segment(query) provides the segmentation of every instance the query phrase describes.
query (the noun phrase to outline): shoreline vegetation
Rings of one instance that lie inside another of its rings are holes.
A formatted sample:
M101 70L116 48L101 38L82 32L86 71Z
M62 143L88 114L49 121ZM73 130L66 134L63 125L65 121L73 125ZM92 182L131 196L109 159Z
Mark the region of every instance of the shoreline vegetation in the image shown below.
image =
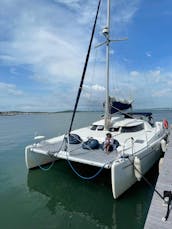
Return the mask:
M29 112L23 111L0 111L0 116L8 116L23 115L42 114L49 114L64 113L70 113L74 111L70 110L66 110L64 111L56 111L52 112L54 111L49 112L45 111L27 111ZM172 110L172 108L152 108L148 109L149 108L145 109L144 110L144 111L148 110L149 112L149 110L153 111L154 110L156 111L160 110L158 111L163 110ZM94 111L88 110L90 111L76 111L79 112L103 112L99 110L100 111L96 110ZM135 109L138 111L142 111L144 109Z
M67 112L65 113L71 112L73 111L70 110L66 111L62 111L54 112L50 112L42 111L44 112L38 111L33 112L35 111L31 112L33 111L30 112L20 111L2 111L0 112L0 116L11 116L20 115L24 115L39 114L49 114L62 113Z
M57 111L53 112L52 110L52 112L42 111L44 112L40 111L34 111L36 112L32 111L28 112L22 111L0 111L0 116L8 116L23 115L29 115L36 114L34 115L39 114L49 114L64 113L70 113L74 111L71 110L68 110L64 111ZM93 111L76 111L79 112L95 112ZM94 111L97 112L102 112L100 111Z

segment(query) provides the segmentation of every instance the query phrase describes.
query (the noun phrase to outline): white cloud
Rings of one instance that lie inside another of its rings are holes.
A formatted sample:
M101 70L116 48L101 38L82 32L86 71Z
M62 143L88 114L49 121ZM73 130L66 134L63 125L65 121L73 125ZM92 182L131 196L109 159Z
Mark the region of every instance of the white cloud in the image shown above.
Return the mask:
M74 100L82 71L94 17L97 5L97 1L87 0L88 1L72 0L54 0L54 4L48 4L48 1L41 1L11 0L2 0L0 16L2 20L0 20L0 27L1 31L0 38L0 59L2 65L7 66L11 69L11 74L15 74L21 66L31 71L29 77L37 83L45 83L52 96L45 100L48 105L40 103L39 96L32 97L31 95L25 96L16 102L20 108L38 107L41 110L41 106L46 108L55 106L53 100L57 101L57 96L53 95L55 88L60 98L56 105L64 101L69 105ZM139 0L121 0L120 2L112 1L112 10L114 15L113 19L116 36L119 32L131 22L139 6ZM88 79L85 84L92 85L90 88L96 94L104 92L105 76L104 51L103 47L98 57L96 65L96 73L92 74L94 64L92 58L87 71ZM102 5L98 22L98 33L105 24L106 16L106 1L102 1ZM14 84L6 84L4 87L1 83L1 88L6 88L9 94L21 95L23 92ZM96 36L96 43L102 42L103 38ZM89 97L90 91L86 91L84 97ZM120 78L125 75L119 71ZM36 101L30 103L28 99ZM23 72L23 78L27 76ZM70 98L66 97L70 94ZM66 87L63 87L64 83Z
M64 79L69 80L69 79L74 80L81 74L81 70L83 65L83 53L85 53L85 48L82 42L78 44L78 39L81 35L76 32L71 31L70 34L63 36L63 30L60 26L57 31L53 31L51 27L41 27L34 25L26 24L16 28L14 32L14 37L13 41L8 41L1 43L1 52L4 53L0 58L4 63L6 63L18 66L21 65L31 65L34 72L35 79L40 76L39 80L46 81L54 83Z
M105 99L105 87L98 84L90 85L88 85L84 84L83 88L83 92L82 96L83 96L81 99L81 104L84 105L82 104L87 104L88 106L92 106L94 104L95 107L97 103L97 107L98 106L103 103L103 102Z
M105 87L104 87L100 85L96 84L97 85L93 85L92 88L93 90L98 91L100 92L105 91Z
M105 87L97 84L93 85L84 85L84 89L86 90L90 90L91 92L91 90L97 92L101 92L105 91Z
M172 90L168 88L166 88L164 89L158 90L153 92L152 95L154 97L161 97L172 96Z
M13 57L9 55L1 55L0 53L0 59L1 61L7 63L5 64L10 63L11 63L15 62L15 57Z
M115 9L115 14L116 16L114 17L114 21L118 23L127 24L132 20L139 7L141 1L139 0L131 0L133 1L127 0L121 0L119 1L114 1L113 12Z
M152 55L150 51L148 51L145 53L147 57L152 57Z
M171 87L172 87L172 80L167 80L167 85Z
M137 71L132 71L131 70L130 75L135 77L140 75L141 74Z
M87 0L88 1L72 0L54 0L54 2L59 3L65 6L70 10L74 11L76 15L75 14L75 19L77 22L77 23L86 25L87 24L91 22L94 18L96 13L97 5L97 1Z
M111 48L109 53L112 55L115 53L113 49L112 50Z
M76 9L80 8L80 1L78 0L54 0L54 2L63 4L69 7L69 8Z
M159 77L161 73L161 71L159 70L151 70L150 72L151 76L155 77Z
M84 92L83 95L84 98L89 99L91 98L91 94L87 92Z
M163 77L161 76L164 75L160 73L162 72L158 69L154 69L156 70L151 70L150 69L149 74L153 81L154 79L154 82L159 83L161 82L159 81L163 81Z
M0 82L0 92L1 96L7 95L11 95L18 96L22 95L23 93L22 91L17 89L16 85L12 84L8 84L6 83Z

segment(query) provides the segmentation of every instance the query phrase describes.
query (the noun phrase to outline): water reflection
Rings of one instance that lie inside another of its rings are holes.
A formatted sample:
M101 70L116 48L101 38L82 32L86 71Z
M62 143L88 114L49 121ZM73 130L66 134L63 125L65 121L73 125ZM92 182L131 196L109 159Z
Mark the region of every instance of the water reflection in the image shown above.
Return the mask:
M122 197L117 200L113 199L111 191L110 173L107 171L103 172L100 177L92 182L82 181L73 174L64 161L58 161L55 165L49 172L44 172L38 169L29 172L27 183L30 192L38 192L46 196L48 201L46 205L52 215L56 215L57 211L65 211L68 215L69 222L71 217L77 214L77 218L81 218L91 222L97 227L106 228L143 228L146 215L152 195L152 190L143 182L138 183L125 193ZM155 173L156 167L148 175L149 180L155 182L156 178L152 179Z

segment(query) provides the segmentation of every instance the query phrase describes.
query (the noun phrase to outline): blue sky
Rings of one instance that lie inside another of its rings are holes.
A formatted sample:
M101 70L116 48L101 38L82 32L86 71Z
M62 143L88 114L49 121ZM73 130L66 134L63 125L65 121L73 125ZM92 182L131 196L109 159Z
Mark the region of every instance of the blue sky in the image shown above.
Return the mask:
M36 0L0 0L0 107L0 111L11 110L34 111L56 111L72 109L74 104L87 50L89 39L97 5L97 0ZM111 75L110 86L111 95L121 98L133 98L135 108L153 108L172 107L172 43L171 45L172 35L171 25L172 17L172 2L169 0L151 0L147 1L139 0L111 0L111 38L115 39L123 37L129 37L126 41L111 44L111 68L110 73ZM106 23L106 0L102 0L101 8L89 64L80 103L79 105L80 109L92 109L94 104L96 104L96 108L100 108L104 99L105 91L105 47L93 48L96 44L101 43L104 39L101 32Z

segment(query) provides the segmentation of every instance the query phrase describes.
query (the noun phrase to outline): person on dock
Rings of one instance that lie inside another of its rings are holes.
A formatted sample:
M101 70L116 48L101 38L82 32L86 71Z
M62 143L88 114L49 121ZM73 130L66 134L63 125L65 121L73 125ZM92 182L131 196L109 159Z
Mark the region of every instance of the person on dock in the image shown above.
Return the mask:
M104 144L104 149L107 154L113 151L114 149L114 139L112 137L111 133L107 133L106 136L106 138Z

